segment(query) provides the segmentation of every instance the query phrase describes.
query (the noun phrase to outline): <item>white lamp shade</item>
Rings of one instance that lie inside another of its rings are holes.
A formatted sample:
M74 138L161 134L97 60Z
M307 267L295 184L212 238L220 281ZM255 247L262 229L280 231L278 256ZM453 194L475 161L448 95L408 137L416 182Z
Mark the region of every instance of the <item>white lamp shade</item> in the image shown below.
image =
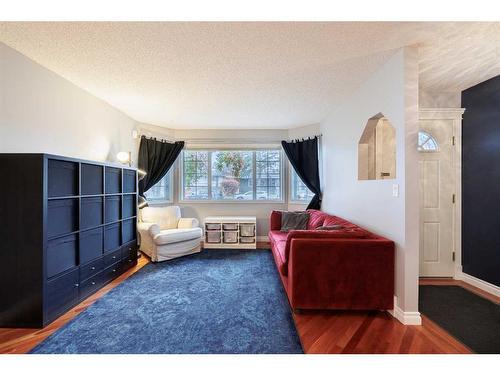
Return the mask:
M126 162L127 164L130 160L130 156L128 152L122 151L116 155L118 161L125 164Z

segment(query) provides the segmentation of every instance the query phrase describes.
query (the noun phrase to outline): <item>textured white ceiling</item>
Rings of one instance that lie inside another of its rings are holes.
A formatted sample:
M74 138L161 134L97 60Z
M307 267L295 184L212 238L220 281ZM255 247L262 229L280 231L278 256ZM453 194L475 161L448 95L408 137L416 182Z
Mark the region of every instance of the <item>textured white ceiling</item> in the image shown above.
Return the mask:
M177 22L143 23L121 22L99 23L48 23L0 23L0 40L8 45L116 107L138 121L173 128L289 128L320 122L344 96L359 85L391 56L396 49L406 45L419 44L421 48L421 88L437 91L452 91L466 88L500 73L500 23L400 23L388 22L366 23L353 22L299 23L187 23Z

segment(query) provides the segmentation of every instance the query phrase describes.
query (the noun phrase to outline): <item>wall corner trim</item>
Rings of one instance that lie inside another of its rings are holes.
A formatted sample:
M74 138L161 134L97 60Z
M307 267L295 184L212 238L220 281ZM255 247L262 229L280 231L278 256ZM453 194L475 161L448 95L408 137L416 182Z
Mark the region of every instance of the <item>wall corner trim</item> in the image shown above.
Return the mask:
M412 312L410 311L405 311L400 308L398 304L397 296L394 296L394 310L388 310L389 313L403 324L406 325L422 325L422 321L420 313L417 311Z
M500 297L500 287L465 273L456 271L455 278L456 280L460 280L475 287L476 287L497 297Z

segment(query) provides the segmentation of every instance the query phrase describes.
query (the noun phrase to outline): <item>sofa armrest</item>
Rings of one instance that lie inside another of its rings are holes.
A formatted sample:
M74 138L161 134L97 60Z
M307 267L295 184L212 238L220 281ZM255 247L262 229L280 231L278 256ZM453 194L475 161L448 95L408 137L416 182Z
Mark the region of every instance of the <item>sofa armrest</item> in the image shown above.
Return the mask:
M195 218L180 218L178 222L178 229L186 229L199 227L199 221Z
M291 240L290 256L288 265L289 289L290 304L294 308L322 308L363 309L369 306L374 309L389 309L393 308L395 255L394 242L384 239L329 239L297 238Z
M158 234L159 234L161 230L159 225L154 223L143 222L139 222L138 224L137 222L137 227L138 231L142 234L148 234L153 238Z
M270 221L270 230L281 230L281 215L282 217L281 211L273 211L271 212Z

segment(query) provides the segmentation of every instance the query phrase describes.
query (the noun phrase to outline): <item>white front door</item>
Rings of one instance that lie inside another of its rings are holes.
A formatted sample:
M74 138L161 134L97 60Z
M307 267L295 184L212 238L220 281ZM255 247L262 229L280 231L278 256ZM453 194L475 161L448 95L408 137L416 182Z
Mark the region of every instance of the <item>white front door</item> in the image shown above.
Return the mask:
M454 225L454 197L455 175L453 160L454 145L452 140L453 134L453 120L442 119L420 120L419 147L420 189L420 276L427 277L452 277L454 273L453 241Z

